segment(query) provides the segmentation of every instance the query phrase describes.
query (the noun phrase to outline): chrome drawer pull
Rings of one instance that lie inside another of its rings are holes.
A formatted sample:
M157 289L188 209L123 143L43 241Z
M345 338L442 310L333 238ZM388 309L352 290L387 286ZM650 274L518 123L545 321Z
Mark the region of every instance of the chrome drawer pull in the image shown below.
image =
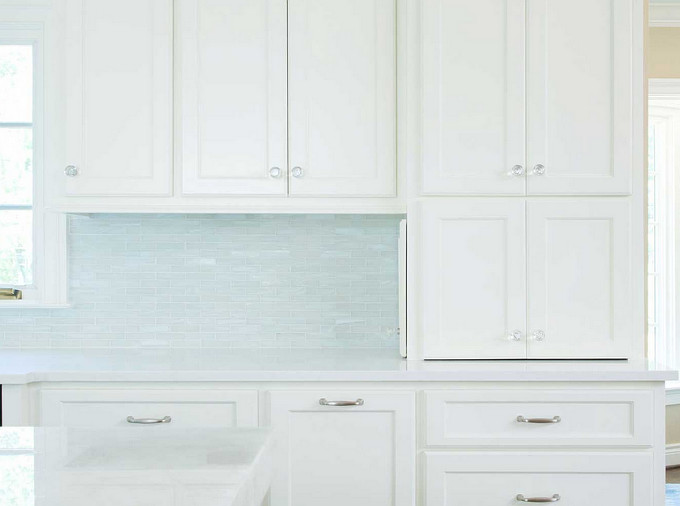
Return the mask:
M324 398L319 399L319 404L323 406L360 406L364 405L364 400L360 398L355 401L329 401Z
M532 503L547 503L558 502L561 498L559 494L555 494L551 497L538 497L528 498L521 494L518 494L515 499L519 502Z
M545 424L553 424L561 422L561 416L555 416L552 418L526 418L521 415L517 417L516 421L522 423Z
M136 418L132 416L128 416L126 420L128 423L135 424L166 424L171 422L172 420L171 416L166 416L162 418Z

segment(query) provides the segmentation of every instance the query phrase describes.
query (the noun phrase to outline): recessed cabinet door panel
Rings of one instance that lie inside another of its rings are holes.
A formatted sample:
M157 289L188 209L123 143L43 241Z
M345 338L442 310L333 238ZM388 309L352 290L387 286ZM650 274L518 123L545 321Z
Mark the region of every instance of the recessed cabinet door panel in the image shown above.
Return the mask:
M630 203L626 200L590 199L533 202L527 203L528 249L528 358L628 358L632 349L631 284Z
M636 35L632 22L635 7L642 14L641 1L635 0L533 0L528 3L527 46L528 50L527 77L528 105L527 117L528 139L528 194L628 194L631 190L632 165L635 158L633 152L633 99L631 75L632 53ZM533 169L538 164L544 166L543 175L536 175Z
M298 391L294 392L270 392L271 424L279 443L275 457L275 470L271 492L271 506L412 506L415 501L415 398L414 392L318 391ZM359 398L363 400L363 406L323 406L318 402L322 398L331 401L355 401Z
M79 173L73 177L66 177L66 194L72 195L167 195L171 192L172 170L172 55L173 7L172 0L65 0L66 13L65 70L66 90L66 163L77 167Z
M569 506L649 506L656 503L652 475L654 465L653 454L640 452L616 453L496 453L486 452L464 453L448 453L426 452L426 497L425 506L506 506L545 501L527 501L527 499L551 498L558 504ZM522 495L524 499L518 499L518 495Z
M429 0L421 2L422 28L422 130L422 155L423 194L524 194L525 134L524 46L525 0ZM522 167L516 176L511 170L516 164Z
M421 228L422 262L421 299L424 351L425 359L524 358L526 354L524 336L526 303L525 288L525 241L524 218L525 203L521 200L480 200L467 199L452 201L434 201L423 203L419 224ZM516 340L508 339L509 334L519 330Z
M396 192L396 25L395 0L289 0L289 85L290 165L291 169L290 194L296 196L394 196Z
M183 188L183 194L283 195L287 193L286 171L287 167L286 56L286 0L178 0L178 43L179 91L181 98L181 140L180 144Z

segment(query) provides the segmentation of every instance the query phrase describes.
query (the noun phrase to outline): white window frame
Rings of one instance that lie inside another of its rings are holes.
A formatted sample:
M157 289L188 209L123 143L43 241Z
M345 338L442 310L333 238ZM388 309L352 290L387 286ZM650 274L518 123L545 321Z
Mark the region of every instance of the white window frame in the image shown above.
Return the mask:
M7 287L22 289L23 298L19 300L0 300L0 309L7 309L45 307L67 307L67 264L66 219L65 215L49 212L45 207L44 189L45 163L45 126L46 122L45 91L47 87L45 57L45 20L22 20L19 15L17 21L0 22L0 45L32 45L33 51L33 205L33 281L30 286L0 285L3 289Z

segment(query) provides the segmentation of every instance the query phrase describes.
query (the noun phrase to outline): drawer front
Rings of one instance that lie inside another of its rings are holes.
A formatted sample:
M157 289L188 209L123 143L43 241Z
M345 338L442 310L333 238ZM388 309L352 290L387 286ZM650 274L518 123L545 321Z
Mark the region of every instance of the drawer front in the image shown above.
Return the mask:
M158 427L171 425L177 427L256 427L258 423L258 394L256 390L124 390L85 389L81 390L45 390L40 393L40 424L47 426L88 427L104 427L127 426L131 427L152 426ZM133 422L161 420L170 416L170 423L154 423L146 424ZM128 422L128 416L135 419Z
M466 453L448 453L426 452L426 506L490 506L527 504L526 500L541 498L551 498L560 506L648 506L654 504L654 494L663 492L654 490L652 483L653 456L651 452L601 453L496 453L486 452Z
M439 446L590 446L651 446L653 433L653 393L648 391L591 390L447 390L443 391L429 391L425 392L426 418L426 441L428 445Z

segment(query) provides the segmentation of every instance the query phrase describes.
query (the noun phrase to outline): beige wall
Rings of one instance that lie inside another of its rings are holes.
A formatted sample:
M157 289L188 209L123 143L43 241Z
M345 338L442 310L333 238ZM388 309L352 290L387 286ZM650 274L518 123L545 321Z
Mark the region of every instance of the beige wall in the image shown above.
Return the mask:
M680 78L680 27L658 27L649 29L648 48L648 76L651 78Z
M672 405L666 407L666 444L680 444L680 405Z

